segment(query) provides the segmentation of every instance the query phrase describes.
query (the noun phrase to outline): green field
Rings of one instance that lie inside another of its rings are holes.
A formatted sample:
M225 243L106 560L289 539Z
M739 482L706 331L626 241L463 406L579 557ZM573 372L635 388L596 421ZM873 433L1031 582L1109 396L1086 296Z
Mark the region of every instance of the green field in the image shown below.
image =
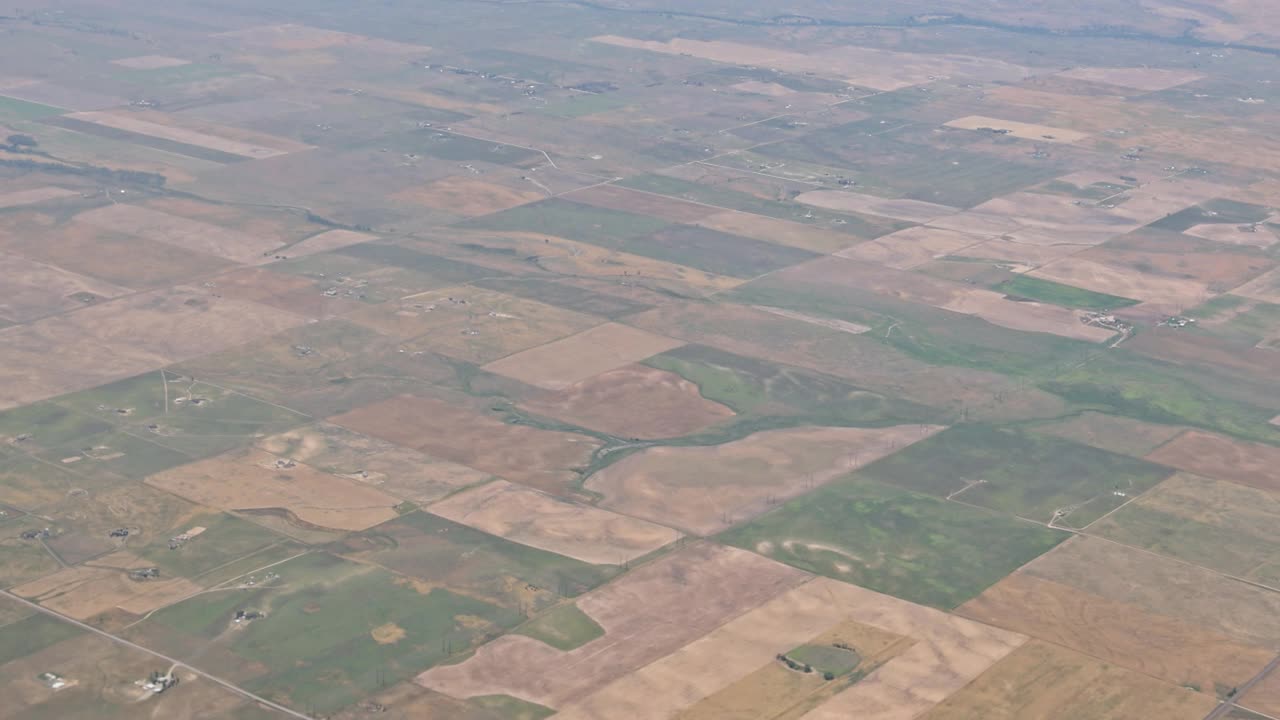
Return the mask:
M1065 307L1092 310L1107 310L1125 307L1137 304L1137 300L1091 291L1041 279L1019 275L993 288L997 291L1005 293L1010 296L1058 305Z
M518 623L518 613L441 588L419 588L383 569L356 563L315 552L272 568L279 577L250 589L201 595L155 613L147 623L161 625L177 637L171 641L194 649L209 643L224 644L233 655L265 669L244 683L247 688L281 702L322 714L351 703L382 686L405 679ZM234 612L244 609L257 610L266 616L241 625L233 624ZM183 637L202 640L193 646L179 639Z
M850 673L860 665L861 659L856 652L828 645L818 645L806 644L786 653L787 657L794 661L811 667L817 672L821 674L829 673L838 677Z
M0 626L0 667L11 661L36 653L61 641L78 635L84 632L75 626L39 612L33 612L26 617Z
M556 607L522 625L515 632L534 638L563 651L569 651L604 635L604 630L597 623L573 604L565 604Z
M42 118L61 114L67 111L61 108L21 100L0 95L0 121L7 122L17 122Z
M492 714L496 720L542 720L555 714L556 711L549 708L506 695L489 695L475 697L468 700L471 704Z
M623 241L618 247L622 251L696 268L721 275L748 279L817 257L815 253L800 249L752 239L694 226L677 225L651 235Z
M111 424L83 413L75 412L50 402L42 402L6 411L0 413L0 437L14 438L16 447L28 452L64 447L68 444L79 443L94 435L112 429Z
M829 484L743 526L727 531L720 539L805 570L915 602L945 609L953 608L974 597L1013 570L1054 547L1069 535L982 509L949 502L886 485L864 477L855 476Z
M1169 215L1148 225L1147 227L1175 232L1182 232L1200 224L1249 224L1263 222L1271 216L1271 210L1264 206L1222 199L1205 202Z
M617 249L627 240L653 234L670 226L669 222L650 216L590 206L559 199L548 199L463 222L459 226L465 228L498 231L536 233Z
M1183 328L1192 332L1219 338L1226 342L1247 347L1254 347L1265 341L1275 344L1280 342L1280 305L1253 300L1231 295L1221 295L1186 313L1186 317L1198 319L1198 324L1193 328ZM1228 318L1220 322L1218 317L1229 313Z
M190 518L146 546L134 550L137 554L155 563L165 575L195 578L284 541L283 537L257 525L224 513L211 513ZM204 531L177 549L169 549L169 538L194 527L204 527ZM270 560L264 560L256 565L266 565Z
M360 560L371 561L429 583L443 585L528 614L553 603L562 597L574 597L621 572L619 567L593 565L502 539L419 510L364 532L354 534L332 546L331 550Z
M47 528L58 531L58 525L42 519L28 516L24 516L0 524L0 586L8 587L55 572L60 568L59 562L37 541L22 539L21 534L26 531Z
M863 469L864 475L882 482L941 497L953 496L960 501L1047 523L1059 513L1057 524L1080 528L1159 482L1173 471L1146 461L1059 438L1007 428L968 424L958 425Z

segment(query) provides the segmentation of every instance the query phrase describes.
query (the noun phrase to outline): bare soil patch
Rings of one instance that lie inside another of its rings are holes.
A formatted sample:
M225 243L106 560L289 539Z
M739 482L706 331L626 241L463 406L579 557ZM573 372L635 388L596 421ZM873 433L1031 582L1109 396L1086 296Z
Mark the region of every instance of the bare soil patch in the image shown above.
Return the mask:
M577 477L576 469L584 467L600 442L584 435L544 430L505 422L459 403L406 395L365 406L330 419L333 423L520 483L561 494Z
M1274 671L1252 688L1240 701L1244 707L1274 716L1280 715L1280 674Z
M598 374L624 366L682 345L680 341L617 323L606 323L577 334L527 350L486 365L487 370L550 390L560 390Z
M1033 271L1029 275L1116 296L1139 299L1154 304L1181 308L1194 307L1208 298L1210 292L1205 284L1194 280L1178 279L1145 273L1132 268L1108 265L1078 257L1067 257L1049 263Z
M837 211L875 215L914 222L924 223L940 217L960 212L959 208L908 199L887 199L876 196L839 190L815 190L800 194L794 201L804 204Z
M586 486L606 496L603 505L629 515L674 525L696 534L709 535L768 510L775 505L937 432L941 427L912 425L878 429L812 427L758 432L743 439L715 447L652 447L630 456L592 475Z
M553 708L566 706L682 647L737 616L791 589L808 577L801 572L741 550L709 544L696 544L643 566L578 600L578 607L606 630L605 635L566 653L534 639L518 635L507 635L479 648L473 656L460 664L433 668L417 677L418 684L460 698L503 693Z
M1147 459L1208 477L1275 492L1280 492L1280 448L1236 440L1196 430L1190 430L1148 455Z
M39 317L80 308L125 294L129 290L104 281L82 276L56 267L0 252L0 317L15 322L25 322Z
M335 229L317 234L280 249L281 253L291 258L311 255L362 243L377 239L375 235L347 230Z
M1091 248L1077 255L1076 259L1093 262L1113 268L1179 280L1186 280L1201 283L1212 292L1224 292L1262 273L1272 267L1274 261L1268 258L1237 252L1204 252L1191 249L1181 252L1171 247L1160 248L1158 239L1137 239L1130 243L1127 236L1125 247L1102 246Z
M259 450L251 449L230 453L165 471L147 478L148 484L207 506L228 510L284 510L305 523L338 530L363 530L396 517L395 507L400 500L364 483L321 472L307 465Z
M150 562L124 551L120 551L88 562L80 566L67 568L13 589L15 594L82 621L116 608L135 614L143 614L151 610L177 601L199 591L201 587L185 579L159 579L144 581L130 580L128 570L155 566Z
M960 615L1045 640L1176 685L1191 685L1212 692L1216 682L1231 687L1241 684L1258 672L1274 656L1271 650L1241 642L1187 622L1149 612L1137 606L1100 597L1069 586L1016 572L957 610Z
M725 406L702 397L696 385L673 373L640 365L629 365L605 372L556 392L536 397L521 404L524 410L625 438L656 438L684 436L733 416L734 412Z
M393 198L466 217L473 217L492 213L544 199L546 195L531 185L529 190L521 190L463 175L444 178L420 187L407 189L395 194Z
M990 237L926 226L905 229L874 240L861 243L835 254L842 257L904 270L914 268L946 255L967 255L965 249L987 241Z
M980 116L968 116L943 123L949 127L970 130L991 130L1023 139L1061 143L1073 143L1088 137L1087 133L1067 129Z
M1263 248L1270 247L1279 239L1275 230L1267 226L1257 226L1249 224L1241 225L1221 223L1195 225L1183 232L1190 235L1229 245L1236 245Z
M1238 295L1266 302L1280 304L1280 269L1274 269L1233 290L1232 294Z
M321 471L375 487L389 494L420 504L425 504L456 491L492 480L491 474L326 423L317 423L259 440L257 446L277 456L304 463Z
M1124 720L1137 717L1158 717L1170 720L1201 720L1218 702L1211 696L1175 688L1138 673L1122 669L1060 647L1032 640L977 678L972 683L923 716L921 720L956 720L979 717L989 720L1022 720L1028 718L1048 720Z
M1081 67L1058 73L1057 76L1119 86L1149 92L1156 92L1200 79L1203 75L1192 71L1163 69L1142 67Z
M532 489L498 480L453 496L429 506L432 513L509 540L595 564L625 565L629 561L654 551L678 539L681 533L662 526L554 497Z
M272 236L256 236L219 226L133 205L114 204L79 214L75 220L103 230L137 236L242 263L262 262L270 252L282 244L280 239Z

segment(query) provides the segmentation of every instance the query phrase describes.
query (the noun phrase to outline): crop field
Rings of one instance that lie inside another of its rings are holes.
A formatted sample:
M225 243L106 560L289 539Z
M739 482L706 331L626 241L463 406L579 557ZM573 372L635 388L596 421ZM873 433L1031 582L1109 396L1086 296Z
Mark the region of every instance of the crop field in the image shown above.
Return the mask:
M753 550L803 569L930 606L950 609L975 596L1004 575L1059 544L1067 535L972 507L919 495L856 476L828 485L723 535L725 542Z
M1280 451L1273 446L1239 442L1223 437L1197 431L1188 431L1146 456L1151 460L1216 479L1221 479L1264 490L1280 490L1280 481L1274 474L1276 463L1280 458Z

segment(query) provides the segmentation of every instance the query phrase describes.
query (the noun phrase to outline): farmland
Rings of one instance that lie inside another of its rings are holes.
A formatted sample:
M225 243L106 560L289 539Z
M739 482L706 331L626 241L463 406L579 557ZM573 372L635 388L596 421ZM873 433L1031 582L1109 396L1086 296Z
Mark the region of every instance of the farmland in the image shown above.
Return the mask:
M1280 697L1280 140L1276 140L1280 14L1262 0L925 1L881 3L613 0L357 3L37 0L0 10L0 720L135 720L1276 720Z

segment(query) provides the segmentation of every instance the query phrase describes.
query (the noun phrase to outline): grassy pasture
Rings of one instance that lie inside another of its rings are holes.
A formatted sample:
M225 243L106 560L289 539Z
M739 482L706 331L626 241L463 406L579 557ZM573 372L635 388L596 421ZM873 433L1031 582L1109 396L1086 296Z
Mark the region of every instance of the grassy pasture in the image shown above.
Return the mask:
M516 630L517 633L531 637L563 651L572 650L604 634L604 630L589 616L572 604L565 604L554 608L526 623Z
M1012 296L1073 308L1089 310L1104 310L1121 308L1137 304L1137 300L1091 291L1037 278L1019 275L993 288Z

